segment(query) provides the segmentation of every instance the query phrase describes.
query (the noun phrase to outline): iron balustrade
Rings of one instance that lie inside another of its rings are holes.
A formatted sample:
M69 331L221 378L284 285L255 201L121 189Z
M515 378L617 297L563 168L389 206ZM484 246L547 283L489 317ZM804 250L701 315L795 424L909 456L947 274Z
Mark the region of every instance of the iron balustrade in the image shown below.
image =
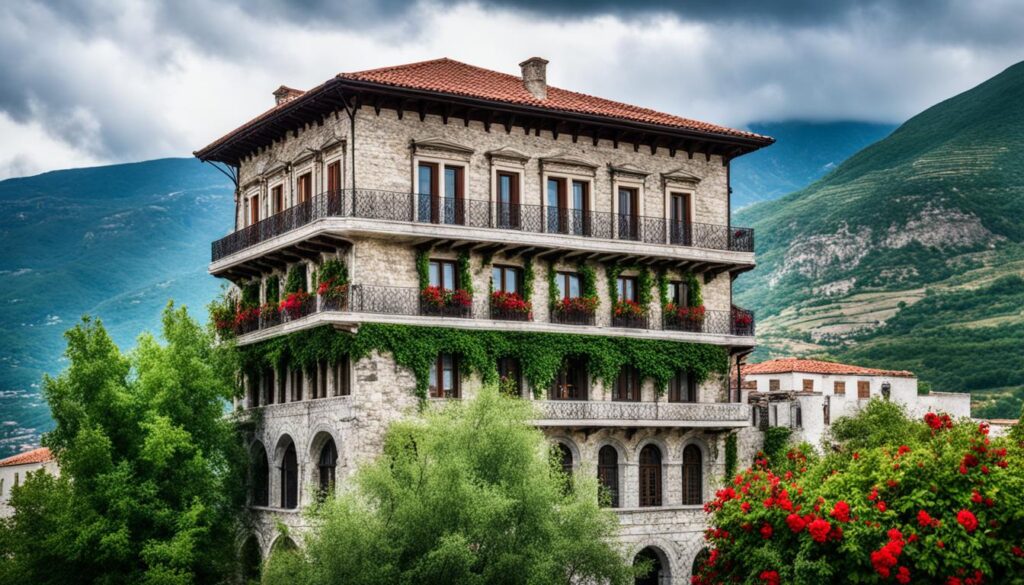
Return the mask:
M490 310L489 315L492 320L516 321L520 321L524 322L533 320L532 311L513 310L499 307L492 302L490 306Z
M717 311L713 310L705 311L701 318L681 317L672 313L663 313L662 328L666 330L711 334L746 336L754 336L754 317L753 312L740 309L736 309L732 311ZM738 322L738 317L741 313L749 317L749 324L740 324L746 320Z
M610 240L619 240L744 252L754 252L754 234L752 229L690 222L680 222L662 218L526 204L496 203L491 201L446 197L368 189L347 189L320 194L213 242L211 248L213 262L260 243L295 230L322 218L335 217L349 217L390 221L458 225L469 227L567 235Z
M616 315L612 314L612 327L630 328L641 329L649 329L649 317L646 315L633 316L635 315Z
M573 310L564 310L552 307L550 320L553 323L569 325L596 326L596 317L595 312L591 311Z

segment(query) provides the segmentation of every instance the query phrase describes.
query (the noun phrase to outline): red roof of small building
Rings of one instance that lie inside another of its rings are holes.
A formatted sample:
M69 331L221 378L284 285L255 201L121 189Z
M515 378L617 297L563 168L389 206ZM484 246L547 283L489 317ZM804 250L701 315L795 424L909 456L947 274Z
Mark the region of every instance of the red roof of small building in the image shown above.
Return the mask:
M349 79L508 103L531 106L551 110L587 114L738 137L771 140L763 135L672 115L653 110L554 87L548 85L546 99L537 99L526 88L521 77L475 66L446 58L356 72L338 74L339 78Z
M49 449L45 447L39 448L23 452L4 459L0 460L0 467L12 466L47 462L54 459Z
M886 370L818 360L793 358L780 358L759 363L746 365L742 369L742 375L793 373L802 373L836 375L854 375L900 377L916 377L912 372L903 370Z

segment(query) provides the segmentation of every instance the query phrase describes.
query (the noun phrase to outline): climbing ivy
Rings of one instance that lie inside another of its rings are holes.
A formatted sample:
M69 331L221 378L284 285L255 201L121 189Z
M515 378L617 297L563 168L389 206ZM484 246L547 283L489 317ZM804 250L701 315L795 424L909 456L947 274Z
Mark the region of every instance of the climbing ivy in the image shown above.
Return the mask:
M457 261L457 268L459 272L459 280L462 289L466 291L471 296L473 295L474 291L471 267L470 262L470 256L467 250L459 253Z
M585 298L589 298L598 299L596 279L596 271L594 267L583 262L579 262L578 269L580 274L581 282L581 296Z
M665 269L661 269L658 274L657 281L659 296L659 303L662 308L666 307L670 301L669 296L669 280L667 272Z
M538 395L550 385L567 356L586 358L592 379L612 384L625 364L635 366L642 377L651 379L662 393L670 378L681 370L691 371L699 383L715 373L724 374L729 366L726 348L710 345L658 340L553 333L480 331L390 324L366 323L353 333L322 327L292 333L238 349L244 371L256 371L265 367L297 366L310 371L321 361L336 363L347 355L356 360L369 356L373 351L391 353L397 364L409 369L416 377L416 396L426 399L430 366L440 352L460 355L460 369L464 375L477 374L486 382L497 381L496 363L499 357L519 358L524 378Z
M306 266L303 262L293 265L289 270L286 277L285 292L290 294L306 290Z
M532 301L534 289L534 284L535 274L532 257L527 256L524 263L523 274L523 298L528 303Z
M687 284L688 294L688 306L693 307L703 306L703 301L701 285L697 277L692 273L688 273L683 276Z
M610 299L613 306L619 301L618 297L617 282L622 272L628 270L637 272L637 302L645 311L649 311L652 300L652 276L649 268L639 265L622 265L615 263L606 267L606 272L608 280L609 294Z
M557 272L553 261L548 264L547 276L548 284L548 294L549 306L553 308L556 306L561 299L558 298L558 294L556 282Z
M345 262L339 259L332 259L323 262L319 270L314 273L314 282L319 285L324 282L331 281L335 287L349 283L349 278L347 266Z
M725 474L726 482L731 481L731 477L735 476L738 460L737 434L731 433L725 438Z
M276 275L269 276L266 281L266 303L276 306L279 302L280 294L280 278Z
M420 290L426 289L429 285L429 249L422 248L417 250L416 259L416 267L419 280L419 286Z
M240 287L241 291L241 304L243 308L250 308L259 306L260 288L260 280L253 280L242 284Z

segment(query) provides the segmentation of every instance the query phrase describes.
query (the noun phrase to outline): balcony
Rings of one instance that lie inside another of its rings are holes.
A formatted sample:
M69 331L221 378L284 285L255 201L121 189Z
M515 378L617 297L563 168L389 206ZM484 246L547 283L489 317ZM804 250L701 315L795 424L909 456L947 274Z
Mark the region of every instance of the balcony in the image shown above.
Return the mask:
M535 422L540 426L611 427L617 426L628 427L646 426L675 427L734 428L749 425L750 415L749 406L741 403L684 403L650 402L582 401L549 401L539 402L541 419Z
M549 234L735 252L754 252L754 235L752 229L726 226L672 221L664 218L627 215L524 204L499 204L486 200L442 198L406 193L364 189L324 193L231 234L212 243L212 262L217 261L261 243L296 230L323 218L354 218L423 224L448 225L536 234Z
M598 335L626 335L662 339L731 345L751 345L754 332L754 314L735 307L730 311L705 311L700 321L671 321L665 318L660 329L646 316L638 318L611 318L611 328L598 327L595 311L579 310L552 310L546 323L537 321L534 313L499 308L479 295L468 302L447 301L441 304L429 299L417 287L396 287L355 284L350 286L343 296L332 298L311 296L299 305L283 311L273 310L264 311L233 328L237 335L247 337L239 342L248 343L277 334L278 330L285 332L327 324L373 322L389 322L478 329L584 333ZM635 332L615 331L627 327ZM260 332L267 332L263 335L249 336Z

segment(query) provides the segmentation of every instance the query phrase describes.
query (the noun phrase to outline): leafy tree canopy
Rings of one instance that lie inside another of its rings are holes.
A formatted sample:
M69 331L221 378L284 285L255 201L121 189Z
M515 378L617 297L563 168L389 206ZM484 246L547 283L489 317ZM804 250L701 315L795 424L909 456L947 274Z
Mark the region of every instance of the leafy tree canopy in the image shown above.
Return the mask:
M485 388L475 400L428 410L423 418L394 423L386 433L382 456L355 472L350 489L312 511L303 550L273 553L263 577L266 584L409 584L418 583L473 584L568 584L572 582L631 583L635 573L610 539L619 525L612 511L599 507L597 480L582 474L570 480L563 473L542 433L528 423L535 415L528 402L502 396L495 388Z
M67 583L112 584L129 583L160 584L216 583L229 579L234 571L237 514L242 502L244 453L232 424L224 415L225 404L235 391L230 353L215 348L212 336L195 322L184 309L169 305L163 315L163 344L144 333L133 351L122 355L100 322L87 318L66 333L68 368L56 378L44 378L44 392L57 427L43 438L60 463L60 478L34 472L13 494L14 516L0 526L0 583L63 584Z

